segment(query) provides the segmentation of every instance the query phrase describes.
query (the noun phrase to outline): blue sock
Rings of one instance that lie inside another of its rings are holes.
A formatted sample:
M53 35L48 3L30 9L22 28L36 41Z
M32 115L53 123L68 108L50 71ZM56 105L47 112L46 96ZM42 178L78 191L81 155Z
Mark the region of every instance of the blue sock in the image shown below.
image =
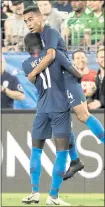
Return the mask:
M64 174L66 169L66 163L68 154L68 150L64 150L66 151L57 151L56 154L56 158L53 169L52 176L52 181L50 189L50 196L54 197L58 197L58 193L60 188L61 182L62 184Z
M99 140L103 143L105 143L104 136L105 136L105 132L103 127L99 120L95 117L93 115L89 116L89 117L85 124L88 126L88 127Z
M34 148L33 147L31 151L30 164L30 174L31 178L32 192L39 192L40 179L41 171L41 159L42 149Z
M72 161L73 161L79 158L78 153L76 146L75 139L75 135L73 131L71 133L71 138L70 136L71 142L69 146L69 153L71 160Z

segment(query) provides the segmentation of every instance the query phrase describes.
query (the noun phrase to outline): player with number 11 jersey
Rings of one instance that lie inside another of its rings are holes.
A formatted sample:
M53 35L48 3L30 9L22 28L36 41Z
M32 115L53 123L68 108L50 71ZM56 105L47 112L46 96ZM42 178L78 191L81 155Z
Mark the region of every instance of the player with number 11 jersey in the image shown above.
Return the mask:
M44 71L39 74L36 79L35 84L36 87L38 91L39 97L38 99L37 110L38 113L44 113L59 112L63 112L68 110L69 108L66 92L64 85L64 79L61 66L66 66L64 67L68 68L70 67L70 63L68 59L64 56L62 52L58 51L57 52L57 56L54 62ZM42 58L45 56L46 52L43 48L43 51L40 52L36 58L34 55L33 55L23 62L23 66L22 66L26 75L28 75L31 71L32 73L33 68L38 65Z

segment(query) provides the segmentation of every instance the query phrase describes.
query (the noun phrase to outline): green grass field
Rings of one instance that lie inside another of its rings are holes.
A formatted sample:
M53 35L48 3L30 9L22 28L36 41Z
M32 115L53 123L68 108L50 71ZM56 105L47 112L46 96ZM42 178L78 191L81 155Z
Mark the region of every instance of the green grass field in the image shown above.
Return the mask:
M65 201L71 204L71 206L104 206L104 194L60 194L60 197ZM22 193L20 194L2 194L2 206L28 206L23 204L22 205L21 201L23 197L27 196L27 194L22 194ZM41 194L40 201L39 205L37 204L31 205L29 206L44 206L46 201L46 199L48 195L49 194Z

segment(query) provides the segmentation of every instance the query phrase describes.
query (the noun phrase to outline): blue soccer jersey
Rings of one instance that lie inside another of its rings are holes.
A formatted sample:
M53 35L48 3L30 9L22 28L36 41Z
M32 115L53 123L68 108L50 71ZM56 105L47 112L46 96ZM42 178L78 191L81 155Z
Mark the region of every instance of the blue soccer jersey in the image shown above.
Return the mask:
M71 108L78 105L82 102L86 101L86 98L82 89L81 84L79 84L77 78L76 78L65 70L64 71L63 73L65 82L65 86L67 93L68 99ZM45 48L47 50L51 48L62 51L66 58L67 57L69 60L68 54L64 41L59 33L59 32L47 25L45 25L43 32L41 34L41 38L43 43L44 43L43 45ZM65 69L65 66L64 67Z
M64 67L67 69L69 68L70 64L69 60L68 60L62 52L58 51L57 50L56 58L54 62L44 71L38 75L37 76L36 78L35 85L38 91L39 95L39 97L37 107L38 113L44 113L59 112L63 112L68 110L69 108L66 92L64 85L64 79L62 71L62 67ZM45 55L46 53L44 49L39 55L37 58L33 56L29 57L28 59L23 62L23 69L26 75L27 75L38 65L41 60Z
M60 50L69 60L69 58L66 46L64 41L59 32L52 28L48 25L46 25L45 24L44 29L42 33L40 33L40 36L42 40L43 45L46 51L51 48L56 50ZM64 71L64 77L67 76L68 76L68 72L66 71ZM73 76L72 73L71 75L70 73L69 76L72 80ZM68 84L69 86L69 81Z
M42 33L40 33L41 40L42 38L43 45L47 51L49 48L52 48L56 50L56 49L61 51L65 53L65 54L67 53L67 49L64 41L63 38L62 38L60 33L54 29L49 26L50 25L46 25L45 24L44 29Z

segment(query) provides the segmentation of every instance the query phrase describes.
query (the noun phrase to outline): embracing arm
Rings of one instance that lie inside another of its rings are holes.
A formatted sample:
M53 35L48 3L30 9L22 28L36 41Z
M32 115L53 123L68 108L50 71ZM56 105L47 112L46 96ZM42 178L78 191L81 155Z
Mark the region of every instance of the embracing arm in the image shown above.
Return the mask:
M82 74L80 70L73 65L72 65L70 61L61 51L57 50L56 57L58 61L59 59L59 62L63 68L73 75L74 76L78 78L82 78L83 75Z
M69 68L65 69L74 76L78 78L82 78L83 76L83 75L80 70L70 63Z
M52 49L48 49L46 54L44 58L43 58L36 68L34 69L33 70L28 76L29 80L31 81L35 79L36 75L40 73L44 70L52 63L55 58L56 54L56 51L55 50L51 48Z
M58 44L60 36L58 32L50 27L49 27L46 33L45 34L45 50L47 51L45 57L43 58L35 69L33 69L32 73L30 73L28 77L31 82L33 78L34 81L36 76L36 75L40 73L44 70L52 63L56 56L56 51Z

